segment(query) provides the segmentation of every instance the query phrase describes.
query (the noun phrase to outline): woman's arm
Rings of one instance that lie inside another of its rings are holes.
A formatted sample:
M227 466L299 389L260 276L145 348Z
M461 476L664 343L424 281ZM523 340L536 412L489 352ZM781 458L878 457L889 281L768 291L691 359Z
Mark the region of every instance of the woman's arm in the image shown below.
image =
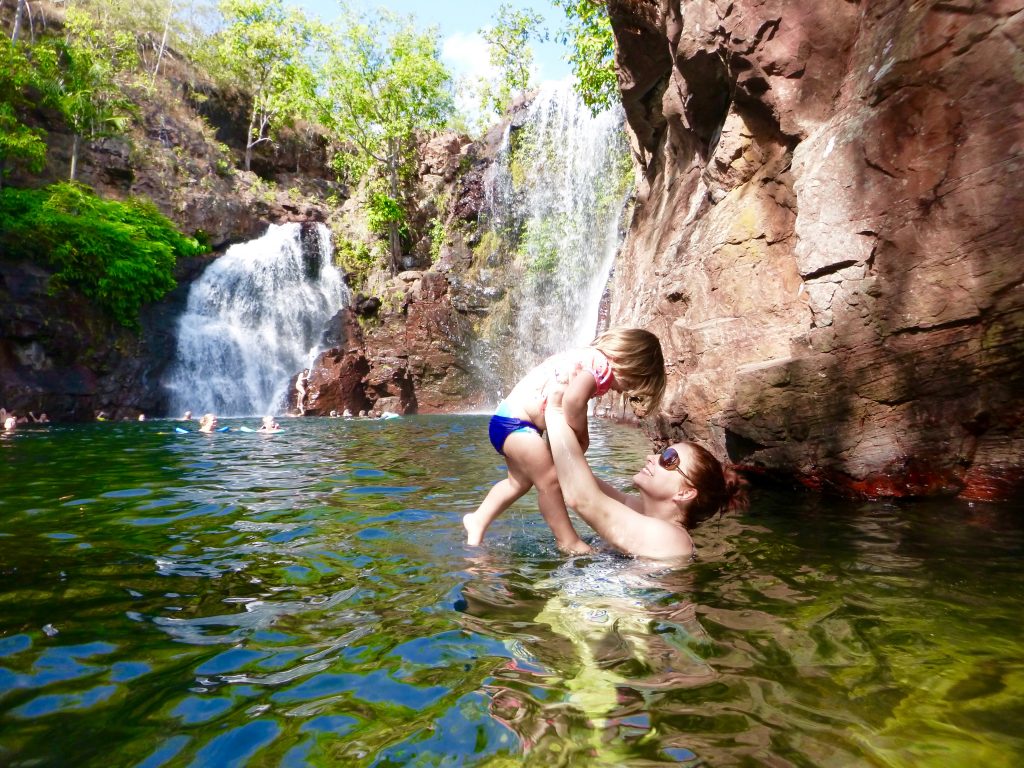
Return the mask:
M546 417L550 446L559 482L566 504L574 509L604 540L624 553L640 556L659 558L676 558L688 556L692 551L692 543L685 531L663 520L647 517L616 499L605 494L585 459L580 445L566 418L562 401L562 390L558 389L549 396L546 412Z
M595 480L602 491L605 495L629 507L635 511L641 512L641 501L638 496L626 493L600 478L595 476Z

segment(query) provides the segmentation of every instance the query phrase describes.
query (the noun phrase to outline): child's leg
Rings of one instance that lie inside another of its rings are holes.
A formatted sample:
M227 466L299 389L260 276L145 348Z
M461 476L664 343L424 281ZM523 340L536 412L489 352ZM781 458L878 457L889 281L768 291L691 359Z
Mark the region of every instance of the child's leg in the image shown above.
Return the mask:
M580 539L570 521L558 482L555 467L547 444L537 432L523 431L514 433L506 440L505 449L510 475L526 477L537 489L539 510L554 534L558 547L565 552L576 553L591 552L590 547Z
M481 504L475 512L467 514L463 517L463 524L467 531L467 545L475 546L480 544L487 529L492 522L513 503L527 492L533 486L527 478L513 474L509 463L509 476L492 487Z

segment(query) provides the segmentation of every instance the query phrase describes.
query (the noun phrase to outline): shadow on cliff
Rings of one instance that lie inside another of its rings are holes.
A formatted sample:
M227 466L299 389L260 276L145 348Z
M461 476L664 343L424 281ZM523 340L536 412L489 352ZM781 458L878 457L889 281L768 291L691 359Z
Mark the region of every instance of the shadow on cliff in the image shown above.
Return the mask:
M871 496L912 496L961 493L970 498L1004 498L1020 488L1020 429L1024 419L1024 318L1021 303L1021 276L1014 249L1021 230L1016 217L1024 202L1019 188L1007 183L1018 159L1024 133L1002 105L1013 100L997 79L980 83L940 79L949 72L927 72L915 58L867 94L868 128L854 139L861 154L849 194L867 213L860 234L876 242L859 275L859 259L840 260L804 279L836 283L829 310L832 323L810 329L803 347L784 366L752 366L750 383L762 389L739 397L735 416L722 419L729 459L799 478L805 485ZM899 18L890 22L895 29L912 28ZM978 95L980 85L1000 92ZM971 73L970 60L960 66Z

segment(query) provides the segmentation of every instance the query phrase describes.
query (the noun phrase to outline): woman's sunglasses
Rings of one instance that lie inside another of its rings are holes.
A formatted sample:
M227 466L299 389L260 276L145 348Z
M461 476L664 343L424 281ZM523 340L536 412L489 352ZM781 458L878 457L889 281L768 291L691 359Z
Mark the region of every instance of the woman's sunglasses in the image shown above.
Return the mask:
M662 468L670 471L674 470L680 473L690 486L695 487L693 482L688 476L680 467L681 458L678 452L675 448L670 446L666 448L660 453L658 461Z

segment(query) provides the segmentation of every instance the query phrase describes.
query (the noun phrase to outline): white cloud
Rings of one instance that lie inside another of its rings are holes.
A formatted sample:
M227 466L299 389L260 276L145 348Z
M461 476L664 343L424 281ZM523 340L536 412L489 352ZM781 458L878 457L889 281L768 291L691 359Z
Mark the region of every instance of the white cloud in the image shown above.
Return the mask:
M497 74L497 69L490 65L486 41L477 33L466 34L461 32L455 32L443 40L441 56L450 69L456 82L455 95L456 108L463 116L468 126L479 128L492 120L493 116L485 115L481 107L479 86L481 79L490 79Z
M465 77L474 80L481 77L488 78L496 74L495 68L490 65L486 41L477 33L466 34L461 32L456 32L446 37L442 45L442 59L451 67L456 78Z

